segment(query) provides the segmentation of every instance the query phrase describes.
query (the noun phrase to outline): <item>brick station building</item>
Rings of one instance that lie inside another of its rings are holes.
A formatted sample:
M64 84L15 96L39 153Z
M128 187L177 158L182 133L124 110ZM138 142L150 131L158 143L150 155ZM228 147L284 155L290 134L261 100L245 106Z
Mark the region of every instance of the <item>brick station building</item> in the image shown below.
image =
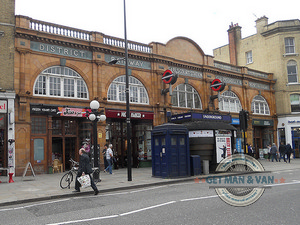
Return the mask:
M27 163L31 162L36 173L48 173L54 158L60 158L65 170L70 168L69 158L78 159L78 149L85 144L89 144L93 137L91 123L86 117L86 112L92 99L97 99L107 118L105 122L99 122L97 126L97 136L101 151L104 144L108 142L113 144L115 152L118 156L120 166L125 166L126 150L126 132L125 68L123 59L114 65L108 64L114 59L122 59L124 55L124 40L97 32L92 32L36 20L25 16L16 16L14 85L16 94L15 107L15 131L16 141L14 158L16 175L21 175ZM206 55L194 41L185 37L175 37L165 44L153 42L147 45L128 40L129 56L129 74L132 148L133 156L139 155L140 159L146 161L151 160L151 131L153 127L167 122L170 115L183 114L191 111L201 113L230 115L234 126L239 127L239 112L242 108L251 112L247 137L247 142L252 143L254 126L265 134L258 142L261 149L264 142L273 142L276 137L276 128L277 124L273 86L275 82L272 74L266 72L251 70L246 67L240 67L215 61L212 56ZM178 75L177 82L172 85L172 96L167 93L162 95L162 90L170 87L162 81L162 76L167 69ZM214 78L226 83L226 87L220 94L219 100L210 101L210 96L215 95L210 86ZM103 160L101 156L100 163L103 169ZM238 129L237 137L241 137Z

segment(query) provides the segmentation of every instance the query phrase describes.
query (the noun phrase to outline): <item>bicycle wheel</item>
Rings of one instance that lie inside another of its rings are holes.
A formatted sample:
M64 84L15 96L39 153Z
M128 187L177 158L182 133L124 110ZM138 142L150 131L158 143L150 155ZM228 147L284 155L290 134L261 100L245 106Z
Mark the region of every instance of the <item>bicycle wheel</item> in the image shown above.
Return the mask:
M60 186L62 189L69 188L70 188L70 185L73 180L73 176L72 172L67 172L69 173L64 174L62 178L61 177Z

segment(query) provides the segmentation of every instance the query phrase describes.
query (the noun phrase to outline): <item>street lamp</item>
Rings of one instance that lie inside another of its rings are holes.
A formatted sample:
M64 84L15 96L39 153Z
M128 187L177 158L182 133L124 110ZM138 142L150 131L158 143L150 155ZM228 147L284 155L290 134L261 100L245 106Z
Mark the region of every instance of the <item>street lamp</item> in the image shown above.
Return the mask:
M126 85L125 91L126 97L126 113L127 133L127 167L128 177L128 181L132 181L132 177L131 158L132 153L131 150L131 126L130 115L129 96L129 84L128 65L128 44L127 39L126 20L126 7L125 0L123 1L124 3L124 32L125 50L125 70L126 81L125 79ZM119 60L123 60L124 58L120 58L122 59L116 59L108 63L111 64L116 64Z
M99 164L98 160L99 156L98 152L97 135L97 122L100 121L104 121L106 120L106 116L103 114L104 110L98 111L100 106L99 102L96 100L94 100L90 102L91 113L87 113L87 116L92 123L93 129L93 154L94 156L93 165L94 163L93 167L95 167L99 168ZM96 180L100 179L99 175L101 174L95 173L94 173L93 177L95 181ZM100 169L99 170L100 172Z

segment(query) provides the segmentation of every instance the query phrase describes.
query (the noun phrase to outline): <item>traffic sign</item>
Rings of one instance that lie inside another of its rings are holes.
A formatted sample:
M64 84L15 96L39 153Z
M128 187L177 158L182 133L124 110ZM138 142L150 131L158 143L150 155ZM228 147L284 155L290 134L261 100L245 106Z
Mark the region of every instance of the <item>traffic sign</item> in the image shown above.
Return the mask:
M174 84L177 80L177 76L173 74L171 70L166 70L163 75L162 78L163 82L166 84Z
M212 82L211 86L212 90L216 91L220 91L224 90L225 86L224 82L223 84L219 79L214 79Z

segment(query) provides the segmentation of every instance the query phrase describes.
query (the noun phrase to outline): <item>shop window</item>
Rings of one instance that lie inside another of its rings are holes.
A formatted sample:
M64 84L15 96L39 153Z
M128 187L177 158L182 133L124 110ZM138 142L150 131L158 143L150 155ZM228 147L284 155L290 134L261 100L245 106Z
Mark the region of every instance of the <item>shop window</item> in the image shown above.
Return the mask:
M199 94L197 92L191 85L187 84L179 84L173 91L171 101L174 107L193 108L202 109L202 105Z
M264 97L260 96L262 95L258 95L254 97L251 104L251 110L254 114L269 115L270 115L270 112L268 104Z
M129 99L130 103L145 104L149 104L149 98L146 89L142 83L137 79L135 77L129 76ZM125 94L126 86L126 79L125 75L122 75L117 78L113 81L112 82L108 90L108 101L126 102L126 92Z
M290 95L291 111L292 112L298 112L296 113L300 112L300 94L294 94Z
M34 85L34 92L33 90L34 95L55 97L72 98L89 99L87 86L85 82L81 76L75 71L67 67L58 66L54 66L44 70L37 78Z
M291 61L288 61L287 66L288 82L289 83L298 83L297 65L297 62L293 60L289 60Z
M31 120L32 125L31 126L31 133L34 134L46 134L46 127L47 121L45 117L32 117Z
M240 112L242 109L241 103L239 99L236 95L236 94L231 91L224 91L220 97L219 102L219 107L220 111L231 112Z

